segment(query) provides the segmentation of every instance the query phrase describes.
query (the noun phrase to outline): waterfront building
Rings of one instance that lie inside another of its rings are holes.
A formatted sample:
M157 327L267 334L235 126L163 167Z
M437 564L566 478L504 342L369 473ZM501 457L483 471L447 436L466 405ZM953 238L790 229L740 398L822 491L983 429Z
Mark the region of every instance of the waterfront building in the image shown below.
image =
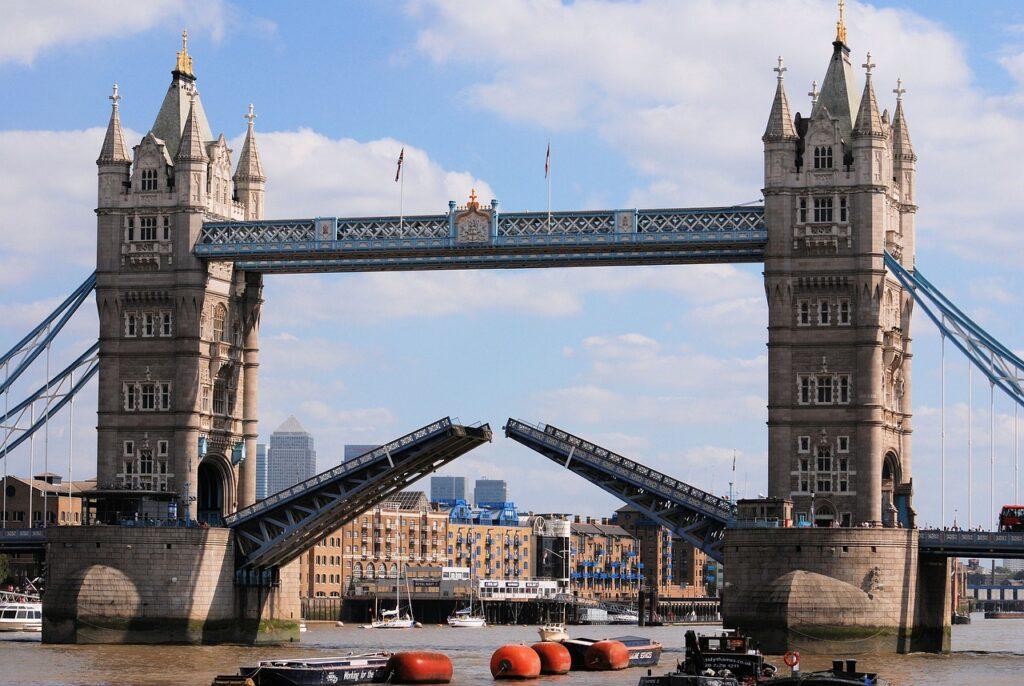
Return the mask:
M375 444L346 444L343 449L343 462L347 462L375 449L379 446Z
M261 500L267 497L268 478L268 446L263 443L259 443L256 447L256 499Z
M404 491L395 494L328 535L300 558L300 592L307 597L340 597L361 579L397 578L408 565L444 567L449 562L444 548L447 537L448 513L433 508L422 491Z
M466 478L461 476L432 476L430 482L430 498L432 502L452 501L459 500L465 500L466 496Z
M306 431L294 416L290 416L271 434L268 457L267 482L267 495L277 493L317 474L316 454L313 436Z
M79 481L64 482L61 476L47 472L36 476L30 480L12 475L0 478L3 490L3 504L0 508L0 527L19 529L39 527L48 526L79 525L83 523L83 501L82 492L95 488L95 479Z
M533 529L528 525L506 525L495 523L481 522L478 518L475 523L462 520L453 520L448 522L447 543L448 565L453 566L469 566L478 579L519 579L531 578L534 574Z
M639 556L646 584L657 589L659 596L677 597L684 596L683 590L674 582L673 569L673 537L670 531L651 520L634 507L627 505L617 509L611 521L624 529L639 542Z
M560 592L570 593L571 561L570 544L572 516L568 514L549 514L535 515L531 514L524 518L534 532L536 568L535 573L537 577L558 580Z
M574 595L582 598L598 600L634 601L644 579L644 571L639 559L638 540L622 527L604 520L593 520L589 517L583 520L578 517L571 525L571 588Z
M708 586L716 579L719 565L702 551L680 537L672 537L672 572L673 578L681 589L684 596L704 597L715 594L708 590Z
M473 498L475 507L481 507L486 504L503 503L509 501L507 482L503 480L489 479L477 479L474 486L474 494Z

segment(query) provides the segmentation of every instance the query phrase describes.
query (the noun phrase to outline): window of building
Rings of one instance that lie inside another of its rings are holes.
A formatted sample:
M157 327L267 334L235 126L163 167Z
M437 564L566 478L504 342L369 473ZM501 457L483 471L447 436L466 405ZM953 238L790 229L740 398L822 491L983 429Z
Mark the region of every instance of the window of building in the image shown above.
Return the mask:
M165 242L166 241L170 240L170 216L164 216L162 220L163 227L162 238Z
M804 326L810 325L810 306L809 302L805 300L798 301L798 319L799 325Z
M800 404L809 404L813 401L814 389L814 378L809 376L800 376Z
M171 387L169 383L162 383L160 386L160 402L159 406L161 410L170 410L170 393Z
M817 404L831 404L833 401L833 392L831 376L823 375L818 376L816 385L817 391Z
M144 411L151 411L156 409L157 403L157 391L156 384L148 383L143 383L141 386L141 391L140 395L141 403L140 407Z
M222 415L227 413L227 392L222 383L218 382L214 387L213 402L213 413Z
M803 492L809 492L809 481L806 479L801 479L799 491Z
M125 337L134 337L138 335L138 324L136 315L133 313L125 313Z
M123 456L130 457L134 455L134 441L130 440L125 440L123 443Z
M851 321L850 303L848 299L839 299L839 325L849 325Z
M829 169L833 168L833 150L832 146L815 146L814 150L813 161L814 169Z
M839 482L839 489L837 489L841 492L847 492L848 490L848 483L846 479L840 479Z
M839 436L837 442L838 448L838 452L843 453L849 453L849 436Z
M172 335L172 316L170 312L162 312L160 316L160 336L164 337L168 337Z
M821 223L833 221L833 198L830 196L815 197L814 202L813 221Z
M136 388L133 383L126 383L123 385L124 397L124 410L132 411L136 409L137 399Z
M169 450L169 442L166 440L159 440L157 443L157 455L161 457L167 457Z
M832 484L831 479L817 479L817 492L832 492Z
M126 240L130 242L130 241L134 241L135 236L134 227L134 220L132 217L128 217L126 223Z
M213 325L213 339L216 341L226 341L225 326L226 309L223 304L219 304L214 308Z
M809 458L801 458L799 461L799 470L802 472L808 472L810 463Z
M845 512L841 514L841 527L852 527L852 514L849 512Z
M157 218L154 216L146 216L140 217L139 232L139 240L144 241L155 241L157 238Z
M799 223L806 223L808 210L807 203L807 198L800 198L798 206L798 219Z
M842 374L838 376L839 398L839 402L842 404L846 404L850 402L850 375Z
M848 458L844 457L840 457L838 461L839 463L839 471L844 472L848 471L849 462L848 464Z
M846 196L840 196L839 201L839 221L842 223L846 223L848 220L848 202Z
M201 411L206 412L210 412L210 387L207 385L203 385L201 391Z
M831 472L832 468L832 457L830 449L826 446L822 446L817 449L816 468L817 472Z
M154 314L150 313L143 314L143 328L142 335L145 337L153 337L156 333L156 318Z
M153 191L157 190L157 180L158 178L156 169L143 169L141 172L141 191Z
M810 436L799 436L798 439L798 451L802 453L806 453L810 451Z
M831 322L831 317L830 302L827 300L821 300L819 303L819 323L822 325L829 325Z
M154 466L152 453L148 450L143 450L140 455L139 464L140 467L139 472L143 475L151 475L153 472L153 466Z

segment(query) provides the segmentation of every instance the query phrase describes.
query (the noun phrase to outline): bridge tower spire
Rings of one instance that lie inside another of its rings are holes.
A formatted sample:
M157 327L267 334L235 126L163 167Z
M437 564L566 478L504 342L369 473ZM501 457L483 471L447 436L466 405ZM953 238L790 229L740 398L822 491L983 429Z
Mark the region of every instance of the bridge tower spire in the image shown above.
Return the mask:
M235 270L232 264L198 259L193 253L205 219L243 220L255 216L249 204L236 198L236 180L232 178L232 154L223 135L214 139L200 100L187 33L183 35L169 86L152 128L129 155L119 120L117 91L106 137L99 158L98 250L96 295L100 318L100 358L96 502L100 519L114 520L139 516L218 520L220 516L253 503L255 490L256 391L261 275ZM237 181L250 196L255 183L261 202L265 181L250 130L242 156L249 159Z

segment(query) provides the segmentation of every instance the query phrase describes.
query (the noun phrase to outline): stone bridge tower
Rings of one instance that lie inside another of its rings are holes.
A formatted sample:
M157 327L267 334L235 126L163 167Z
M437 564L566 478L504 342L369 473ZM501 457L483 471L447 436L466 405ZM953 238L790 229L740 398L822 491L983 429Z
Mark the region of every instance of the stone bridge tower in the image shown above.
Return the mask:
M785 68L779 58L777 90L764 136L766 221L768 236L764 275L769 312L769 489L771 497L793 500L794 517L823 525L855 526L865 523L911 527L911 456L910 297L884 267L885 250L914 267L915 161L902 104L903 88L897 85L895 114L878 111L869 52L865 62L866 80L862 91L855 84L844 24L840 24L820 93L813 87L810 117L791 116L783 80Z
M233 270L231 263L203 262L192 255L204 219L249 220L262 218L265 179L256 145L251 104L248 131L233 175L232 153L223 134L214 139L200 100L185 33L169 88L151 129L130 153L119 118L119 95L115 84L112 113L98 162L97 296L100 324L100 356L98 430L98 516L108 521L135 517L198 519L216 522L221 515L254 502L257 413L258 332L261 302L261 275Z

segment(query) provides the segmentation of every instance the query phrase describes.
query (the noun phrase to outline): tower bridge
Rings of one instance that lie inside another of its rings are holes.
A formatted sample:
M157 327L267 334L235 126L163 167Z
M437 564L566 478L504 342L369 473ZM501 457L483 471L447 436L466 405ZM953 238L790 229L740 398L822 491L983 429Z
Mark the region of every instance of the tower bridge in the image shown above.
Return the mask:
M773 649L850 650L849 638L862 650L943 650L949 640L948 556L968 553L1017 556L1022 541L998 533L970 536L918 530L912 502L911 317L915 302L996 388L1024 406L1024 361L971 320L924 277L915 263L916 162L900 85L892 117L879 109L868 54L863 89L857 85L841 21L822 84L807 118L790 112L781 57L765 133L763 206L552 212L503 212L495 199L484 205L475 198L435 215L265 220L266 182L250 105L245 139L236 160L223 134L214 137L200 100L191 56L184 41L153 128L130 150L121 125L117 87L98 164L97 273L6 355L3 394L51 344L68 319L94 291L99 317L99 341L5 416L0 458L30 436L98 373L97 487L89 494L99 525L47 531L50 589L43 617L45 641L279 640L297 637L297 575L289 561L346 518L490 438L490 429L440 420L360 459L256 504L254 459L259 410L259 338L263 274L320 272L762 262L768 313L768 499L733 504L555 427L508 420L506 434L637 507L729 566L724 605L725 623L755 632ZM744 526L747 512L763 521L796 522L807 526ZM170 527L122 526L138 519L171 520ZM823 596L839 599L835 607L820 607ZM39 544L34 534L16 545Z

